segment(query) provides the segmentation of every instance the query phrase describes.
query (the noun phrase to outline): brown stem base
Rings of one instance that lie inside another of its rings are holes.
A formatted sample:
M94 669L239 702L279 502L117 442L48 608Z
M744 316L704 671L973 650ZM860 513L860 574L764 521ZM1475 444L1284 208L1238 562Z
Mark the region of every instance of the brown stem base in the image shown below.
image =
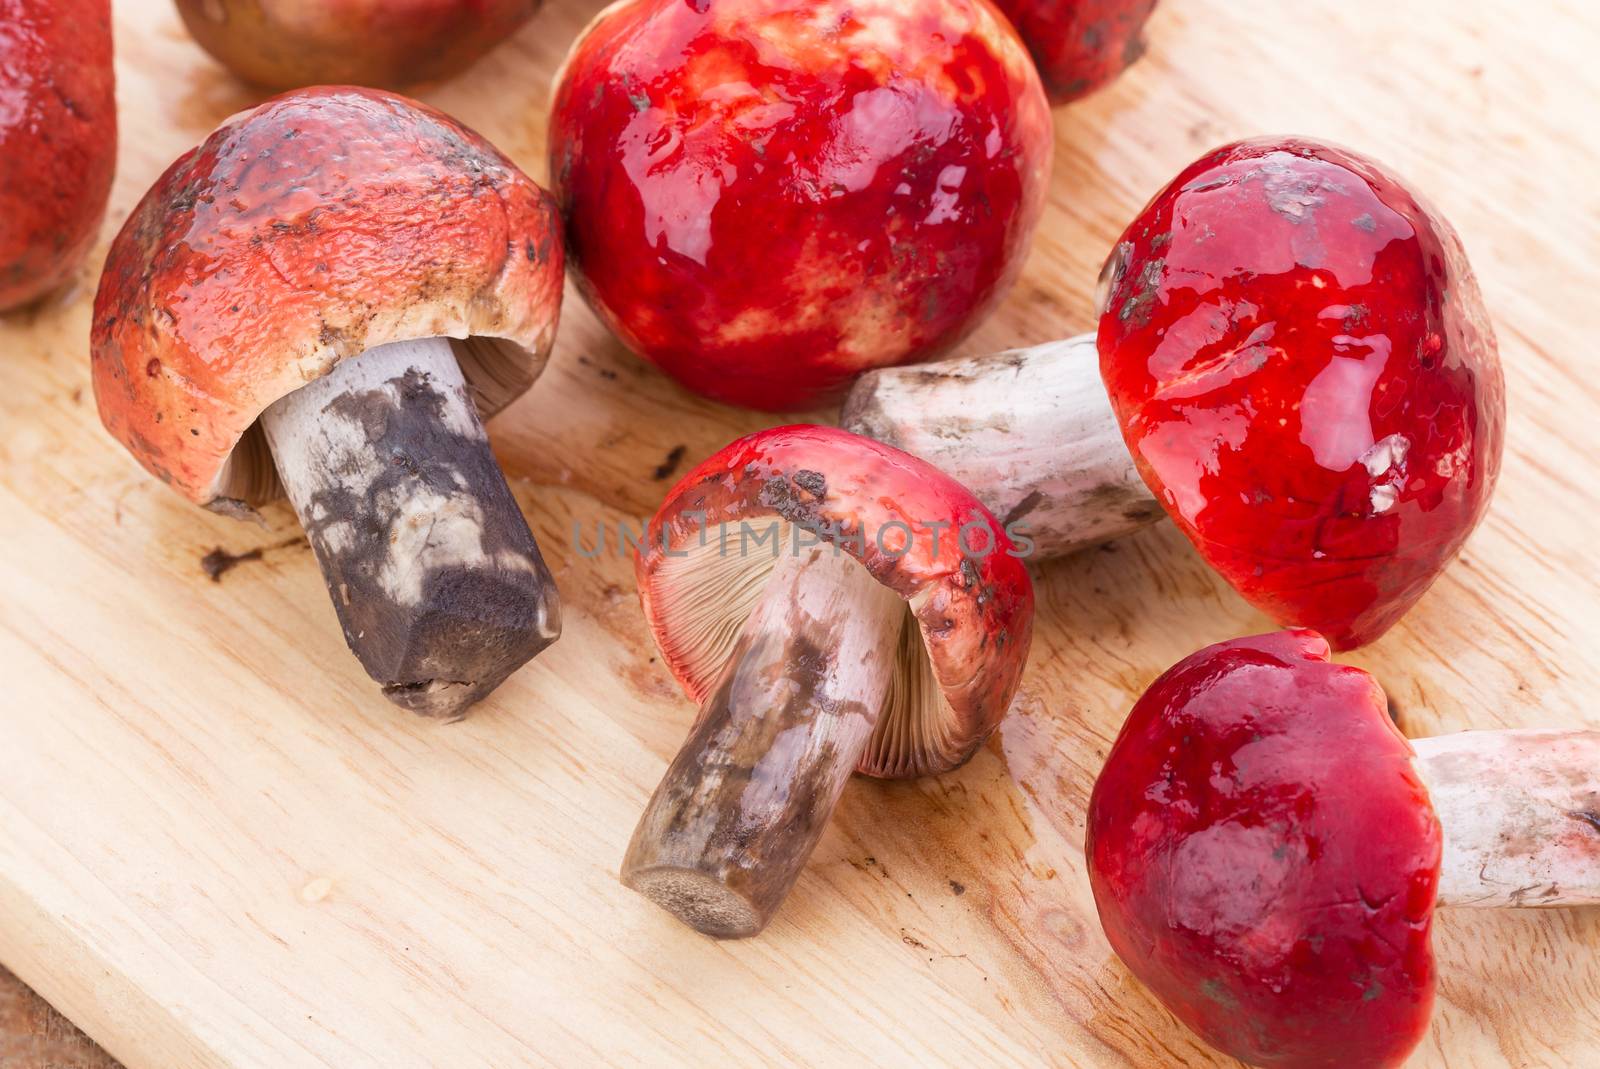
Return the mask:
M529 528L496 462L446 339L383 345L339 366L272 406L261 418L278 471L319 563L349 646L391 702L428 717L457 718L560 635L559 598Z
M850 558L825 545L780 559L714 690L704 703L690 735L652 797L632 839L620 873L623 882L697 930L719 938L752 936L763 930L799 876L871 736L893 675L899 631L907 618L903 602Z

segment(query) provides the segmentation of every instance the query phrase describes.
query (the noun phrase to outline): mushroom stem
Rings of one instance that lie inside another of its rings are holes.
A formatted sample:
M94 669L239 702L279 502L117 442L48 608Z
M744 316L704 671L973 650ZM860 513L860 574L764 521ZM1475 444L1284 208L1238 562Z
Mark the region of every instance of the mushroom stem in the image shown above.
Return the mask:
M1444 834L1438 903L1455 906L1568 906L1600 903L1600 731L1532 729L1464 732L1412 741L1416 768L1428 791Z
M270 407L260 418L279 474L321 567L347 643L393 703L428 717L456 718L560 635L559 598L535 541L497 463L447 338L382 345L338 366Z
M893 676L899 632L906 619L905 603L850 557L827 545L785 554L777 564L716 685L703 704L690 735L654 793L630 843L620 874L623 882L702 933L721 938L752 936L763 930L802 870L870 739Z
M924 458L972 489L1009 530L1033 540L1037 554L1049 557L1118 538L1162 518L1164 513L1134 466L1102 382L1094 334L995 355L873 371L862 376L847 397L841 418L842 426Z

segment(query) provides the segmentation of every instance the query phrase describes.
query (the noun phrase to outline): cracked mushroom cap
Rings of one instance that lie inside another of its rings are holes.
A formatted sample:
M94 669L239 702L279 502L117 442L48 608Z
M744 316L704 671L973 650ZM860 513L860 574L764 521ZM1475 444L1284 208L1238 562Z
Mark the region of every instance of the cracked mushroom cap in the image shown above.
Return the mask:
M1086 846L1091 885L1108 940L1131 971L1183 1022L1218 1049L1259 1067L1390 1066L1402 1061L1426 1031L1435 985L1430 930L1441 861L1441 831L1425 788L1413 769L1411 747L1388 719L1385 694L1371 676L1356 668L1330 663L1328 642L1312 631L1287 631L1217 644L1190 656L1161 676L1136 704L1109 754L1090 799Z
M545 192L478 135L431 108L382 91L330 86L288 94L234 117L170 167L134 210L110 250L95 302L91 354L95 392L102 421L147 469L196 502L221 511L245 511L282 493L258 419L267 407L346 360L385 343L446 335L486 418L526 390L542 370L553 342L562 294L563 259L556 211Z
M635 558L642 606L665 661L689 697L699 704L716 684L746 618L759 598L779 551L825 539L857 559L875 578L908 602L890 693L858 772L879 777L912 777L943 772L962 764L1004 716L1015 693L1030 644L1034 602L1031 579L999 524L968 490L925 462L886 445L835 428L791 425L740 438L698 466L673 489L647 528L647 541Z
M1182 172L1127 229L1106 267L1098 338L1102 374L1132 456L1147 484L1204 557L1247 599L1282 624L1315 628L1343 649L1373 641L1413 605L1456 553L1485 511L1500 468L1505 413L1503 379L1494 337L1461 243L1447 222L1382 167L1353 153L1302 139L1262 139L1220 148Z

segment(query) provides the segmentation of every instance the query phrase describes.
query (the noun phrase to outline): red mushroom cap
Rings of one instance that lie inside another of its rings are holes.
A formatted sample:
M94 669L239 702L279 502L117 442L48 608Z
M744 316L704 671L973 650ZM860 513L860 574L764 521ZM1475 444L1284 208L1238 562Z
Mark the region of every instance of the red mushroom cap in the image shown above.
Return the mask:
M117 134L109 0L11 0L0 4L0 138L0 312L29 303L61 285L79 267L98 234L114 176Z
M1110 82L1145 53L1143 29L1158 0L995 0L997 6L1011 19L1034 58L1052 102L1060 104L1077 99Z
M276 496L280 488L256 419L274 402L346 360L385 343L448 335L485 416L524 392L541 371L554 337L562 290L562 248L553 201L481 137L431 108L382 91L337 87L289 93L233 118L170 167L138 205L112 246L96 300L92 333L93 381L102 421L145 467L196 502L256 504Z
M1009 287L1019 271L1043 203L1054 143L1047 101L1027 51L987 0L627 0L606 10L574 46L558 82L549 135L552 182L568 219L570 249L581 290L609 326L634 350L691 389L718 400L771 410L801 409L841 390L862 370L923 360L960 341Z
M754 606L778 552L819 540L831 542L858 560L874 578L906 599L917 627L905 627L897 655L900 666L859 772L878 777L910 777L943 772L962 764L1005 715L1017 687L1031 641L1034 593L1025 566L996 520L967 489L925 462L878 442L828 426L786 426L759 432L734 442L691 471L674 487L649 525L635 561L643 610L668 666L691 699L700 703L716 683L744 619Z
M1213 152L1181 173L1128 228L1108 264L1098 338L1104 379L1130 450L1146 482L1206 559L1246 598L1281 623L1314 627L1344 649L1380 636L1421 596L1482 517L1498 474L1503 443L1504 386L1494 338L1461 243L1447 223L1380 166L1349 152L1302 139L1245 141Z
M542 0L176 0L179 14L198 43L228 68L248 81L273 89L344 83L394 88L439 79L459 72L512 34L538 10Z
M1090 800L1086 846L1091 884L1103 926L1115 952L1173 1013L1216 1048L1257 1066L1338 1068L1397 1065L1425 1033L1435 988L1430 929L1441 860L1441 831L1424 787L1412 767L1410 746L1388 719L1384 692L1365 671L1328 662L1328 643L1311 631L1288 631L1216 644L1183 660L1155 681L1133 709L1105 763Z

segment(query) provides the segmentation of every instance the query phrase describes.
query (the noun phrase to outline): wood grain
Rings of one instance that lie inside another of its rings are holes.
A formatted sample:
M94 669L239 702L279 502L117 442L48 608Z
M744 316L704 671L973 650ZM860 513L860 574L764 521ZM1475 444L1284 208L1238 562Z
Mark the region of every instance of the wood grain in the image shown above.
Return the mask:
M701 938L620 886L614 876L633 824L694 715L653 655L624 557L574 552L572 527L641 520L660 500L676 467L772 420L699 402L621 352L571 293L556 357L535 391L490 425L491 439L563 592L565 636L462 725L408 719L375 695L342 641L313 560L284 505L259 530L193 510L142 473L99 429L86 384L91 265L68 296L0 323L0 671L0 958L132 1068L604 1064L1205 1066L1223 1064L1158 1007L1107 951L1082 866L1082 816L1091 780L1130 701L1162 668L1206 642L1266 627L1166 525L1037 571L1041 613L1032 665L1012 714L992 742L958 773L910 785L853 781L808 870L763 938L727 945ZM1504 479L1492 512L1458 564L1392 634L1351 660L1379 673L1413 735L1471 727L1600 724L1600 579L1593 565L1600 269L1599 16L1582 0L1168 0L1153 22L1150 56L1107 92L1057 113L1058 162L1049 209L1023 282L962 352L997 350L1067 336L1088 326L1095 269L1124 222L1179 167L1222 140L1272 131L1318 135L1367 150L1412 178L1455 221L1480 272L1506 358L1511 420ZM1600 1030L1600 917L1579 911L1465 911L1439 919L1440 1005L1416 1066L1593 1065ZM257 100L191 45L166 0L119 0L117 25L124 146L105 243L149 182L218 120ZM551 0L532 25L466 75L427 93L540 176L549 73L599 0ZM262 555L210 580L200 562L216 548Z
M8 971L0 966L0 1065L8 1069L119 1069L116 1062L90 1039Z

